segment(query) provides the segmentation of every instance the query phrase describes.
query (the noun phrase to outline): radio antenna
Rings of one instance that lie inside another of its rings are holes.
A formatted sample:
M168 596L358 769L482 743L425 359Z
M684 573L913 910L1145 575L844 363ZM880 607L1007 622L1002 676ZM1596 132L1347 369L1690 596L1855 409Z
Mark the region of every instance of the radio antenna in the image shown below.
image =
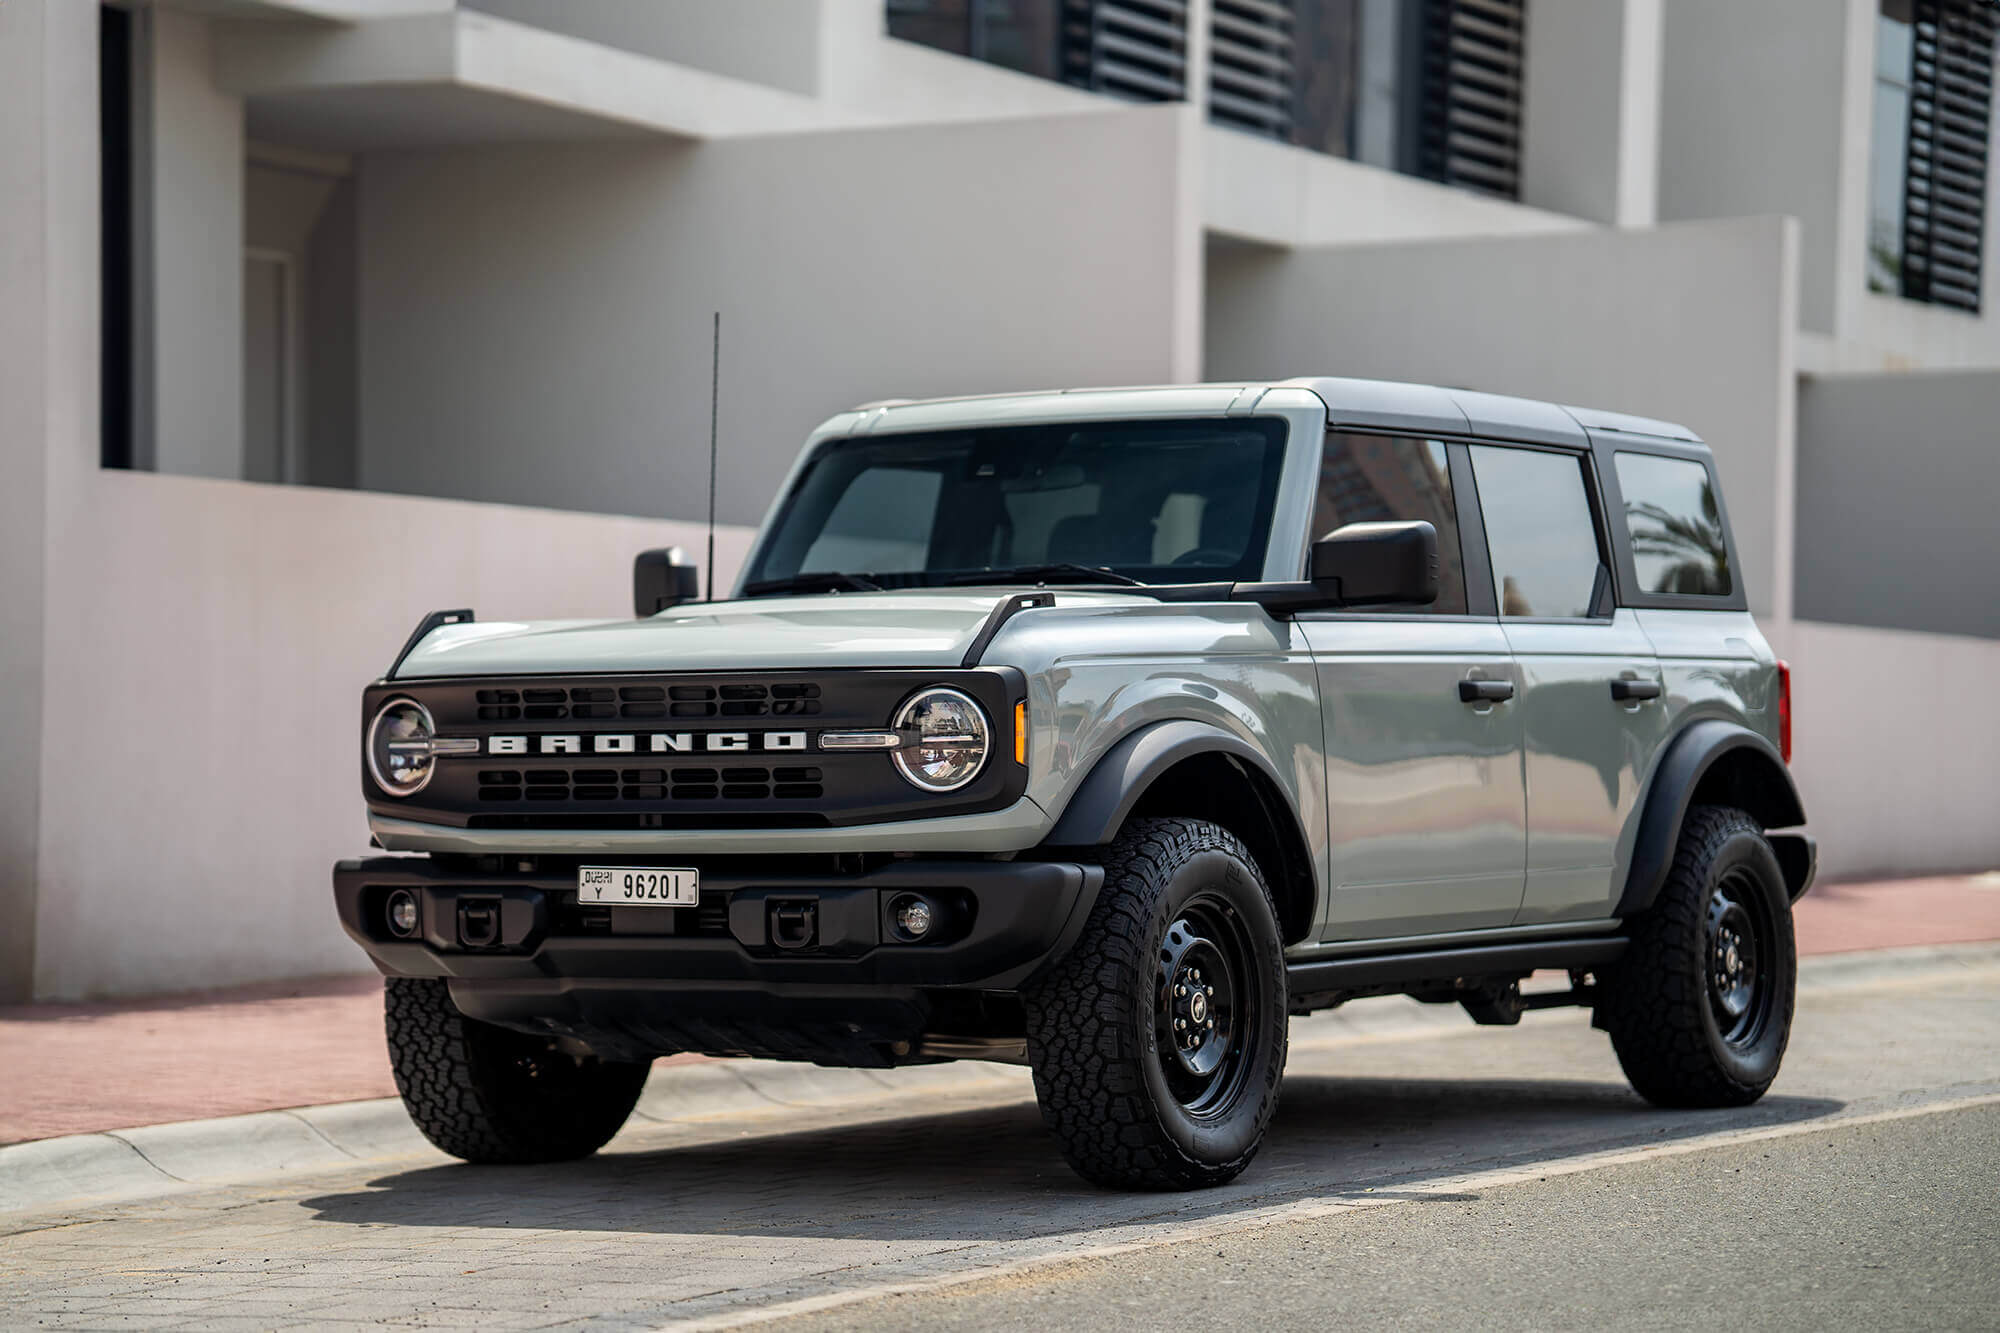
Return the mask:
M714 312L712 348L711 417L708 501L707 562L707 601L714 602L715 566L715 535L717 479L717 425L719 401L719 354L720 312Z

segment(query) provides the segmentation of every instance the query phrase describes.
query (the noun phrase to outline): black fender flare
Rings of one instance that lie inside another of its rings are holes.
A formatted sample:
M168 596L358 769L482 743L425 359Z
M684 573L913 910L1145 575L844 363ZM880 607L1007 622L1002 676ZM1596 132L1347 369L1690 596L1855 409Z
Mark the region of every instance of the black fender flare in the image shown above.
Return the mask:
M1729 803L1741 806L1767 829L1795 827L1807 819L1791 775L1777 749L1766 738L1738 723L1710 717L1690 724L1669 743L1647 790L1625 886L1613 915L1622 919L1649 908L1668 878L1686 813L1705 779L1723 763L1729 780ZM1811 840L1801 835L1782 835L1772 843L1785 842L1779 858L1794 900L1809 886L1813 864Z
M1201 755L1219 753L1235 759L1258 771L1281 793L1286 787L1268 758L1247 741L1213 724L1187 719L1171 719L1144 725L1113 745L1078 786L1044 842L1051 846L1080 847L1105 845L1115 839L1137 802L1159 777L1181 762ZM1296 809L1289 814L1297 821Z

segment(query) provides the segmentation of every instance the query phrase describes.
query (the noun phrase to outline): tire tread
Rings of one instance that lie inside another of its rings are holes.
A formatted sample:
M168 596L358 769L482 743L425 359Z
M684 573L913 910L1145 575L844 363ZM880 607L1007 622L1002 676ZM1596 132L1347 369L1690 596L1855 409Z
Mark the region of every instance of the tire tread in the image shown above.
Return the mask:
M1629 923L1632 942L1605 980L1606 994L1598 1008L1598 1021L1609 1031L1619 1062L1635 1090L1654 1104L1671 1107L1718 1107L1747 1105L1762 1096L1775 1076L1787 1043L1794 1001L1795 962L1790 965L1769 1021L1775 1026L1776 1051L1762 1080L1745 1080L1719 1060L1706 1023L1706 903L1711 872L1727 843L1746 833L1762 838L1764 830L1746 811L1726 806L1693 806L1687 813L1668 878L1652 907ZM1778 913L1781 938L1770 943L1790 956L1794 948L1789 910Z
M548 1162L585 1157L609 1141L626 1120L644 1083L647 1065L598 1063L579 1069L575 1085L556 1098L524 1098L502 1087L498 1064L537 1045L537 1039L465 1018L451 1001L447 982L431 978L385 978L384 1000L385 1026L394 1080L409 1115L426 1138L441 1150L469 1162L490 1164Z
M1104 856L1106 881L1080 938L1069 953L1024 994L1029 1048L1040 1110L1071 1166L1088 1181L1113 1188L1182 1189L1223 1184L1247 1168L1261 1142L1261 1131L1246 1152L1224 1161L1206 1163L1189 1155L1159 1124L1140 1063L1155 1058L1137 1039L1145 1027L1140 1009L1150 1003L1154 963L1149 947L1157 904L1178 864L1203 851L1220 851L1244 863L1277 921L1269 888L1244 844L1234 834L1209 822L1184 818L1144 818L1132 820ZM1259 1093L1266 1122L1275 1101L1277 1072ZM1283 1071L1283 1035L1273 1070Z

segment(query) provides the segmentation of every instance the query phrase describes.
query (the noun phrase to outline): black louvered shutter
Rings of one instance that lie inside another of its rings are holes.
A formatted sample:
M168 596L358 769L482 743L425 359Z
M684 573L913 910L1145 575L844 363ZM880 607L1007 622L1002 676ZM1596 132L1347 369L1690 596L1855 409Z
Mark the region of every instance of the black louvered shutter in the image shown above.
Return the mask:
M1295 61L1292 0L1214 0L1211 39L1210 118L1218 123L1276 139L1290 141L1293 129Z
M1063 0L1062 29L1062 81L1132 101L1172 101L1182 99L1186 85L1186 6L1183 0Z
M1913 49L1903 217L1902 294L1910 299L1978 312L1981 304L1981 278L1995 57L1995 19L1990 5L1964 0L1914 0L1912 18Z
M1521 120L1526 0L1422 0L1422 44L1421 103L1412 169L1422 177L1512 199L1519 196L1521 150Z

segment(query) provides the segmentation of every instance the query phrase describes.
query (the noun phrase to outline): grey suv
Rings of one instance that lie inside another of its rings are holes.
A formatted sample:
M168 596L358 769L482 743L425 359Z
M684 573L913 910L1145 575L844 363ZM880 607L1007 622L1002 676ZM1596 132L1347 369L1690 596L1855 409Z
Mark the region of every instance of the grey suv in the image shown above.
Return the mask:
M340 920L387 976L388 1035L397 1080L414 1120L441 1149L479 1163L572 1158L593 1152L623 1124L654 1056L682 1050L875 1068L965 1058L1028 1063L1047 1123L1076 1171L1108 1186L1186 1188L1230 1180L1256 1153L1278 1097L1290 1017L1385 993L1461 1004L1477 1023L1514 1024L1527 1007L1588 1006L1639 1093L1662 1106L1733 1106L1757 1099L1776 1076L1793 1013L1792 911L1816 859L1789 771L1789 679L1751 618L1709 450L1686 429L1653 420L1439 388L1337 378L1277 383L1088 391L872 405L832 417L807 441L728 600L693 602L694 571L667 552L638 557L634 621L487 625L465 610L432 614L363 699L362 778L374 840L393 855L340 863L333 877ZM1520 989L1536 970L1568 973L1568 989Z

